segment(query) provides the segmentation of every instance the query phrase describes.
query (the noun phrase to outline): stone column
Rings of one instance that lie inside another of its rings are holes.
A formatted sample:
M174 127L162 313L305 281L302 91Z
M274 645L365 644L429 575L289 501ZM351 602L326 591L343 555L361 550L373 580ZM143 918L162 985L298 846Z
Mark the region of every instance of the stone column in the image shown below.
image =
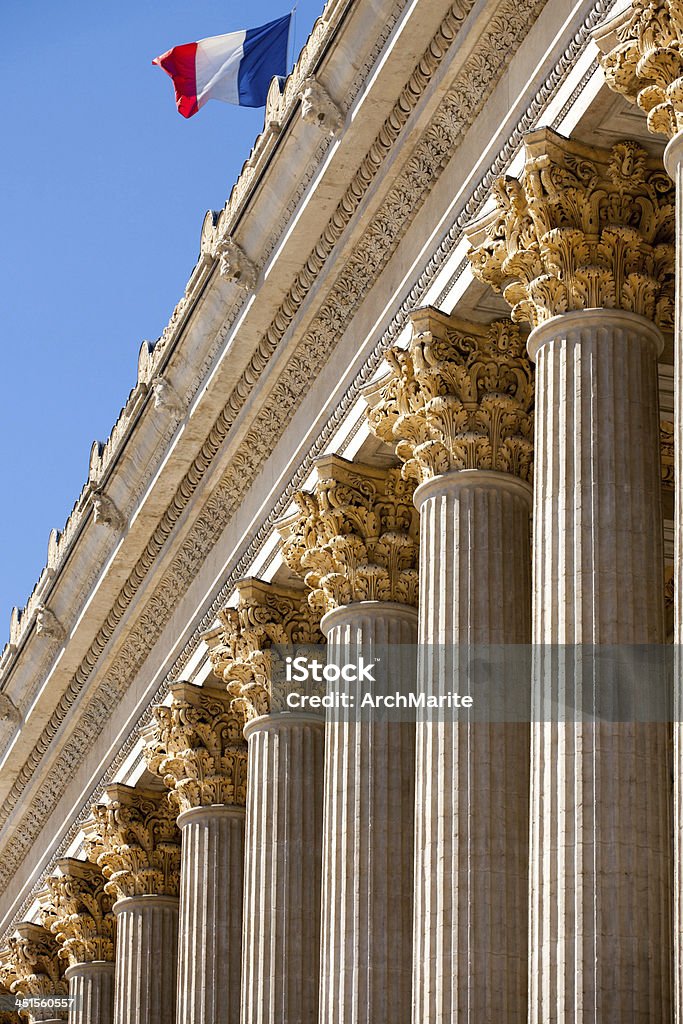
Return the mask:
M117 919L114 1024L175 1024L178 939L178 905L180 852L180 837L176 824L176 815L164 792L113 784L105 789L106 800L92 807L92 820L85 827L87 857L99 866L106 880L105 891L116 898L113 909Z
M58 947L53 937L47 929L34 923L23 922L18 925L9 940L7 948L0 957L0 983L16 997L28 1000L38 998L46 1001L47 1005L40 1007L28 1004L28 1008L22 1011L22 1016L32 1024L63 1024L67 1019L67 1009L57 1010L49 1005L50 1000L68 997L67 985L64 979L64 963L58 956Z
M600 1024L607 1020L670 1020L672 1015L671 769L669 729L657 700L662 680L648 679L654 705L639 718L619 713L619 701L633 699L628 677L635 667L628 645L664 642L662 531L656 362L664 340L652 320L663 322L669 314L673 264L673 191L659 164L635 143L625 142L603 151L564 139L546 128L525 137L527 156L523 180L501 179L495 188L499 210L471 235L478 247L471 256L476 274L500 289L513 307L513 318L532 322L528 351L537 364L535 464L533 640L538 646L534 684L532 753L530 1022Z
M420 593L418 690L437 696L453 690L483 702L490 691L498 702L513 681L473 665L491 664L492 645L528 644L530 637L530 528L533 383L520 332L507 321L487 325L465 322L428 308L413 313L410 349L389 351L390 375L365 390L372 430L393 445L404 464L404 474L418 479L415 502L420 514ZM417 728L413 1024L526 1019L529 742L527 686L509 699L511 722L499 708L480 706L476 722L457 708L419 717Z
M595 37L604 54L600 59L608 86L637 104L647 117L648 128L652 133L665 135L669 140L664 156L665 167L675 185L676 202L675 227L676 251L675 266L674 417L675 503L674 526L674 642L675 646L674 737L674 822L674 1017L677 1022L683 1022L683 659L683 451L683 78L681 74L681 43L683 39L683 9L667 0L658 0L631 8ZM669 327L671 314L661 321ZM670 278L666 296L670 301Z
M222 626L207 637L215 674L224 679L234 699L232 706L247 718L244 733L249 749L248 766L241 1024L317 1024L318 1014L324 716L288 711L282 686L273 687L271 645L322 644L318 618L308 606L304 592L251 579L237 583L238 607L221 612Z
M148 767L171 788L171 802L179 813L178 824L182 834L178 960L177 1024L239 1024L240 1004L240 967L242 943L245 804L247 769L247 750L242 735L243 718L232 711L225 689L182 682L171 684L171 705L154 707L154 723L143 731Z
M392 1024L409 1019L410 1005L414 775L414 723L361 720L357 710L328 713L325 752L326 759L323 834L320 1024ZM321 624L328 638L328 663L339 666L388 659L391 646L416 642L417 560L417 519L412 503L412 486L401 479L398 469L387 471L329 456L318 461L315 491L297 498L301 512L283 525L284 557L289 566L303 576L311 590L311 606L326 612ZM414 690L414 677L401 678L402 659L397 658L391 689ZM348 690L358 696L362 687L351 685Z
M110 1024L113 1020L115 976L115 963L106 961L79 962L67 968L65 977L69 983L69 994L74 1000L74 1006L69 1012L69 1024Z
M45 923L55 936L60 947L59 954L68 964L65 974L74 1003L69 1012L69 1024L113 1024L114 1000L115 919L112 909L113 899L105 890L105 880L100 870L91 863L70 858L58 860L56 873L48 879L48 889L45 902Z

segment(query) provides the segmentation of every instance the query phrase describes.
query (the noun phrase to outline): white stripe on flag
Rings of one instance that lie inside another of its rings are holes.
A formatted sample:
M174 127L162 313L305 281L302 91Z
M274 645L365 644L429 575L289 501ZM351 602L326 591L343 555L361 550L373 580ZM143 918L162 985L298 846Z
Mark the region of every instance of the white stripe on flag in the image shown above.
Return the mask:
M239 105L238 73L243 56L243 46L246 35L246 30L198 40L196 55L196 86L198 107L202 106L211 98Z

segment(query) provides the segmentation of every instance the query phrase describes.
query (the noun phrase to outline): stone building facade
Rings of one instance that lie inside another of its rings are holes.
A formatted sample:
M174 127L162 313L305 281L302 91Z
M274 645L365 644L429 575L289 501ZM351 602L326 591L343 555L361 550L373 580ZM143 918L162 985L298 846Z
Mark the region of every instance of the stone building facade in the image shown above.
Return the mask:
M681 324L683 204L683 9L677 0L417 0L329 0L288 80L271 86L263 129L223 209L204 218L197 264L162 336L140 347L136 383L108 439L92 447L88 479L64 528L50 535L45 568L25 609L14 609L0 669L0 1015L74 1024L683 1024L681 740L675 675L673 715L599 715L575 651L652 649L676 652L683 636L680 510ZM393 721L293 708L283 697L275 667L280 648L316 647L334 667L385 651L395 686L437 694L466 676L463 651L496 648L531 651L524 714L494 721L452 712ZM392 655L399 650L416 650L416 666Z

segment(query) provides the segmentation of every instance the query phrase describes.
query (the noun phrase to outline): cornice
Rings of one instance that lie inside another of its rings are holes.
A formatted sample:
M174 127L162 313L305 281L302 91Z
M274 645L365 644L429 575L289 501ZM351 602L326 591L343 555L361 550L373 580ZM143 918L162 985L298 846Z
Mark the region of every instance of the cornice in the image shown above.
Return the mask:
M32 630L37 608L53 588L74 547L91 518L93 497L113 471L140 418L149 409L165 409L171 418L160 433L157 457L147 465L146 481L151 479L194 392L204 378L204 373L195 374L195 387L186 395L177 397L173 406L159 401L158 382L164 382L163 371L220 264L221 253L216 241L230 237L243 218L259 184L301 102L301 89L322 62L341 24L358 0L328 0L281 91L277 78L270 87L262 129L222 211L209 211L205 216L200 235L200 255L184 291L158 341L143 341L138 355L137 380L106 442L94 441L90 453L88 478L62 530L53 529L49 536L47 562L24 608L14 608L10 620L9 641L0 652L0 678L6 678L18 651ZM291 218L291 214L307 188L329 144L327 138L302 165L305 169L293 200L289 203L263 251L265 258L271 253ZM408 0L397 0L386 18L385 28L369 61L364 64L345 97L345 109L355 98ZM237 289L231 309L216 337L216 342L202 364L202 370L207 371L218 348L244 304L245 296ZM108 556L105 550L79 590L79 598L87 593ZM137 490L129 495L131 508L145 485L141 482Z
M257 422L247 434L228 473L210 499L166 576L161 580L140 620L127 638L117 662L84 711L84 719L91 723L101 722L119 702L132 676L139 668L195 572L198 559L206 556L234 513L246 488L261 467L265 438L277 437L287 423L292 409L328 357L334 336L339 336L371 284L371 274L379 274L419 209L416 197L426 198L450 154L445 140L454 148L463 133L462 111L484 103L481 91L468 84L478 53L474 53L458 74L458 84L414 149L412 157L364 235L368 245L358 244L322 304L322 309L283 372ZM87 682L130 603L157 558L296 315L398 138L457 36L476 0L456 0L402 90L317 242L234 387L230 397L182 481L94 639L7 796L0 814L0 828L5 824L69 710ZM506 20L504 12L490 23L480 44L492 50L494 36ZM54 781L69 778L70 743L59 755ZM508 27L516 25L520 40L528 25L511 0ZM39 798L42 820L54 801L54 793L41 788ZM496 51L500 75L511 55ZM529 7L528 19L546 2L535 0Z
M255 554L270 534L273 522L283 514L290 502L292 493L301 486L309 472L313 460L324 448L356 400L361 386L366 383L375 371L387 346L395 340L405 323L408 311L423 299L426 291L460 239L464 225L478 212L488 187L487 181L504 169L520 142L521 132L528 129L560 79L587 41L587 35L609 8L609 3L599 3L593 10L582 28L563 55L487 173L458 214L449 230L406 296L383 337L354 381L343 401L333 413L309 455L305 458L290 485L283 493L270 514L244 549L228 579L174 666L173 673L177 673L195 650L201 633L210 626L217 610L225 601L237 579L245 574ZM35 838L35 829L23 844L17 837L8 844L3 862L2 882L6 882L20 862L26 848ZM95 693L86 711L86 721L92 723L97 720L97 701L105 716L118 691L111 687L109 694ZM524 28L520 21L523 10L531 17L529 9L517 3L510 5L509 23ZM108 779L133 747L132 736L106 774ZM286 369L300 377L303 361L298 353L297 361L291 360ZM80 826L80 819L73 824L62 844L62 850L74 838ZM228 519L240 498L234 494L234 482L228 508L224 513ZM495 54L500 59L499 73L503 70L508 54L495 44ZM242 484L248 465L241 464L232 470ZM164 683L153 700L162 700L169 684ZM135 631L134 645L140 641L140 625L145 626L143 618ZM53 776L63 778L64 766L57 764ZM128 663L126 675L135 671L135 660ZM32 809L26 824L36 820L36 809ZM82 733L79 741L85 746L91 739ZM280 420L287 421L290 407L286 407ZM308 374L320 365L314 361L313 367L306 366ZM55 798L53 792L48 799L48 811ZM227 498L224 489L215 503ZM471 117L476 116L476 107L469 106ZM95 793L103 783L104 776L93 789ZM158 634L155 625L154 634L150 639L152 644ZM488 41L493 49L496 41L489 36ZM263 435L263 424L254 428ZM442 150L442 167L447 158ZM297 396L298 401L304 392L300 390ZM168 578L161 586L173 582ZM279 402L268 403L277 408ZM139 653L144 661L144 649ZM148 712L141 721L148 720ZM276 421L271 427L279 428ZM197 552L194 548L195 567Z

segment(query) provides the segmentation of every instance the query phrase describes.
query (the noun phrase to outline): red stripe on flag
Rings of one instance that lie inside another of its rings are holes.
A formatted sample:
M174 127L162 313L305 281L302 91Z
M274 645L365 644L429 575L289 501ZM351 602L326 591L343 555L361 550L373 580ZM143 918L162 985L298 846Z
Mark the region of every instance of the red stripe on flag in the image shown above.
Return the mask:
M197 42L175 46L164 54L154 59L152 63L161 67L172 79L174 83L177 107L182 116L189 118L198 111L196 80L196 60Z

